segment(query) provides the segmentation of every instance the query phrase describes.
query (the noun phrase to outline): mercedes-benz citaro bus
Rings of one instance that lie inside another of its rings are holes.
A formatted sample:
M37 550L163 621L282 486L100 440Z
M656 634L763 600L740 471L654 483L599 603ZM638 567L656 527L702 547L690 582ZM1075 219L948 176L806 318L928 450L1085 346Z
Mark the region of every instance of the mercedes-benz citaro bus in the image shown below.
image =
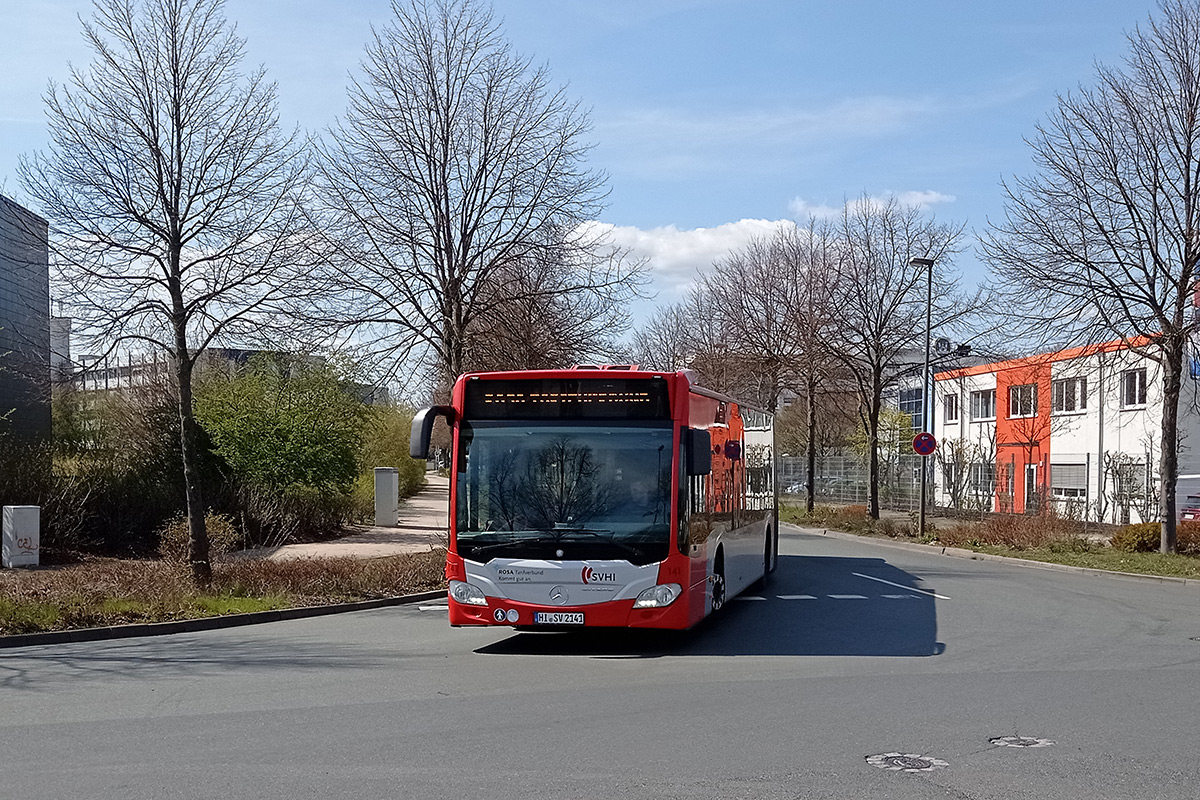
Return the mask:
M659 372L610 365L556 370L465 374L454 384L451 406L434 406L416 414L409 448L414 458L427 459L434 420L444 417L452 428L449 539L446 573L449 583L449 620L453 626L501 625L524 629L581 626L689 628L752 584L762 583L775 568L778 538L772 416L693 384L691 371Z

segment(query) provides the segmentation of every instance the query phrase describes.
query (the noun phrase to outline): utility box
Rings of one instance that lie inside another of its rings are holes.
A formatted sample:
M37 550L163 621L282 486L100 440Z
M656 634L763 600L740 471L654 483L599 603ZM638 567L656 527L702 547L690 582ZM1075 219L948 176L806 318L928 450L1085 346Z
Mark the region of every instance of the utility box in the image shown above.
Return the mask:
M4 506L2 514L2 546L0 546L0 564L6 568L25 566L38 566L40 562L40 506Z
M398 468L376 467L374 471L375 483L375 525L385 527L396 527L398 523L398 507L399 503L398 488L399 481Z

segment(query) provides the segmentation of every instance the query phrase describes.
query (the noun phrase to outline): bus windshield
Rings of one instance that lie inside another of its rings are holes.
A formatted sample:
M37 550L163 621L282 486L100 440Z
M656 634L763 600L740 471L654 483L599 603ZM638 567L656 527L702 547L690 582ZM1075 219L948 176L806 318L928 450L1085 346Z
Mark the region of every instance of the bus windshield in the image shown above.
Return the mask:
M456 481L456 531L458 554L479 562L498 557L525 557L579 560L590 559L620 559L643 565L663 560L669 549L671 479L673 430L669 421L619 424L464 421L460 426Z

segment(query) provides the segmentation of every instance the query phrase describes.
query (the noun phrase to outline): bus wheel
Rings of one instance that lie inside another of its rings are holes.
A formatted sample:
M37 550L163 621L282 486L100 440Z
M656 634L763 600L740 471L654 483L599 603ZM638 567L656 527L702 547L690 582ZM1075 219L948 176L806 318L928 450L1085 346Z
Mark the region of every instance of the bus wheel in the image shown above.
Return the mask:
M723 560L719 555L714 568L714 574L712 580L712 600L711 604L713 613L717 612L724 606L726 598L726 586L723 571Z

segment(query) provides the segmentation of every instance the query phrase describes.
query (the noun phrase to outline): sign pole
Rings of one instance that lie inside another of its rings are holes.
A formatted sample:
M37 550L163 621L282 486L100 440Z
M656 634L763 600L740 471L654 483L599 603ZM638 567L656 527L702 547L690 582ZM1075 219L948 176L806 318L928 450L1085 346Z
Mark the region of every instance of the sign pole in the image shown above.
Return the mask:
M937 441L935 437L927 431L922 431L913 438L912 445L914 452L922 458L921 464L920 499L920 504L918 520L918 536L923 538L925 534L926 500L928 463L927 459L936 451Z

